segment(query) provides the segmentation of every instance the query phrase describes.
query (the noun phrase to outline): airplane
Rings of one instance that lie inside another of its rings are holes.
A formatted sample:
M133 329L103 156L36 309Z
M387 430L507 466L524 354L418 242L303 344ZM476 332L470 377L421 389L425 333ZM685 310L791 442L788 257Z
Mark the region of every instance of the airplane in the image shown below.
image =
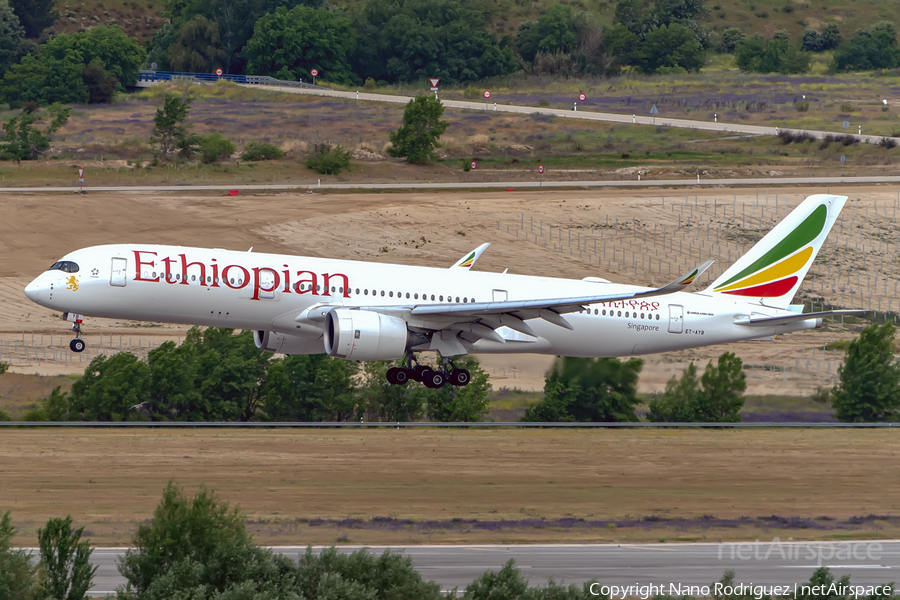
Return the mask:
M129 243L88 247L69 253L26 286L25 296L46 308L61 311L76 334L69 347L76 353L85 350L81 327L85 316L252 330L255 345L266 352L288 354L324 354L352 361L401 360L404 367L392 367L386 375L391 384L406 384L411 378L431 388L469 383L470 373L453 365L453 358L472 353L534 353L578 357L614 357L658 353L768 337L822 326L822 317L865 312L844 310L803 313L803 305L790 304L848 197L822 194L810 196L704 290L691 293L687 290L714 261L707 261L667 285L657 288L618 284L595 276L578 280L470 270L488 244L484 244L448 269L227 250ZM434 368L418 362L416 352L435 351L441 358Z

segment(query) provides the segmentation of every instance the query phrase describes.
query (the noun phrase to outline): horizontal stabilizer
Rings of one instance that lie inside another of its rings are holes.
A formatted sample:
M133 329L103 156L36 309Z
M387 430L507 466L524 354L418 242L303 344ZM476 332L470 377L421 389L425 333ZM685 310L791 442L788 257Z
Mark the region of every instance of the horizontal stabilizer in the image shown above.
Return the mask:
M820 319L825 317L847 315L859 315L864 314L869 311L861 310L836 310L834 311L827 311L795 314L776 317L745 317L737 319L733 322L737 325L753 327L767 327L783 325L799 321L803 321L813 319Z

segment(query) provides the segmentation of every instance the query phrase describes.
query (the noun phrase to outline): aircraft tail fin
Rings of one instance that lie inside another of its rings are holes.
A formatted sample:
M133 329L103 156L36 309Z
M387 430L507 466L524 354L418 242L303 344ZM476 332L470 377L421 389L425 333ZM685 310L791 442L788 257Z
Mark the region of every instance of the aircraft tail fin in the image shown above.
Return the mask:
M471 268L480 256L490 245L490 243L484 243L469 253L468 253L450 267L451 269L456 268L462 268L467 269Z
M765 304L779 308L787 308L797 291L847 200L846 196L819 194L808 197L783 220L709 286L705 292L733 295L761 299Z

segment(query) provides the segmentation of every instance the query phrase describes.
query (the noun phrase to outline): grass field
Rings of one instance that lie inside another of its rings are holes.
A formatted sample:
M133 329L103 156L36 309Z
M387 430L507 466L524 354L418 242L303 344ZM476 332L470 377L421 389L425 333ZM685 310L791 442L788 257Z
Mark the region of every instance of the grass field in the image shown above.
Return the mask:
M36 530L49 517L71 514L97 544L125 544L139 522L149 518L169 478L194 491L203 482L246 510L250 527L262 543L370 543L693 540L751 539L779 536L798 539L885 538L900 535L900 479L894 476L900 440L895 430L582 431L543 430L449 431L234 430L196 431L1 430L0 453L0 510L9 510L21 531L16 543L33 545Z

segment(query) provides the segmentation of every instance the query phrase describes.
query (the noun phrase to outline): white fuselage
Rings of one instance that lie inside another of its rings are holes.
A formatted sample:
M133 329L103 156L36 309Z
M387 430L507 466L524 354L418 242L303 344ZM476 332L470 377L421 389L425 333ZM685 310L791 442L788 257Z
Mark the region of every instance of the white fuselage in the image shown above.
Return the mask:
M319 324L297 317L312 307L388 307L605 295L647 289L620 284L452 269L447 269L176 246L129 244L97 246L74 251L62 259L77 264L78 272L44 271L25 290L27 297L48 308L87 316L278 332L307 339L306 353L325 352ZM772 327L748 327L735 324L735 318L790 315L788 311L764 306L757 300L718 294L680 292L646 299L593 304L587 312L565 314L572 331L538 318L527 320L537 339L503 328L504 343L482 339L473 345L478 353L535 353L590 357L610 357L663 352L764 337L818 326L815 318Z

